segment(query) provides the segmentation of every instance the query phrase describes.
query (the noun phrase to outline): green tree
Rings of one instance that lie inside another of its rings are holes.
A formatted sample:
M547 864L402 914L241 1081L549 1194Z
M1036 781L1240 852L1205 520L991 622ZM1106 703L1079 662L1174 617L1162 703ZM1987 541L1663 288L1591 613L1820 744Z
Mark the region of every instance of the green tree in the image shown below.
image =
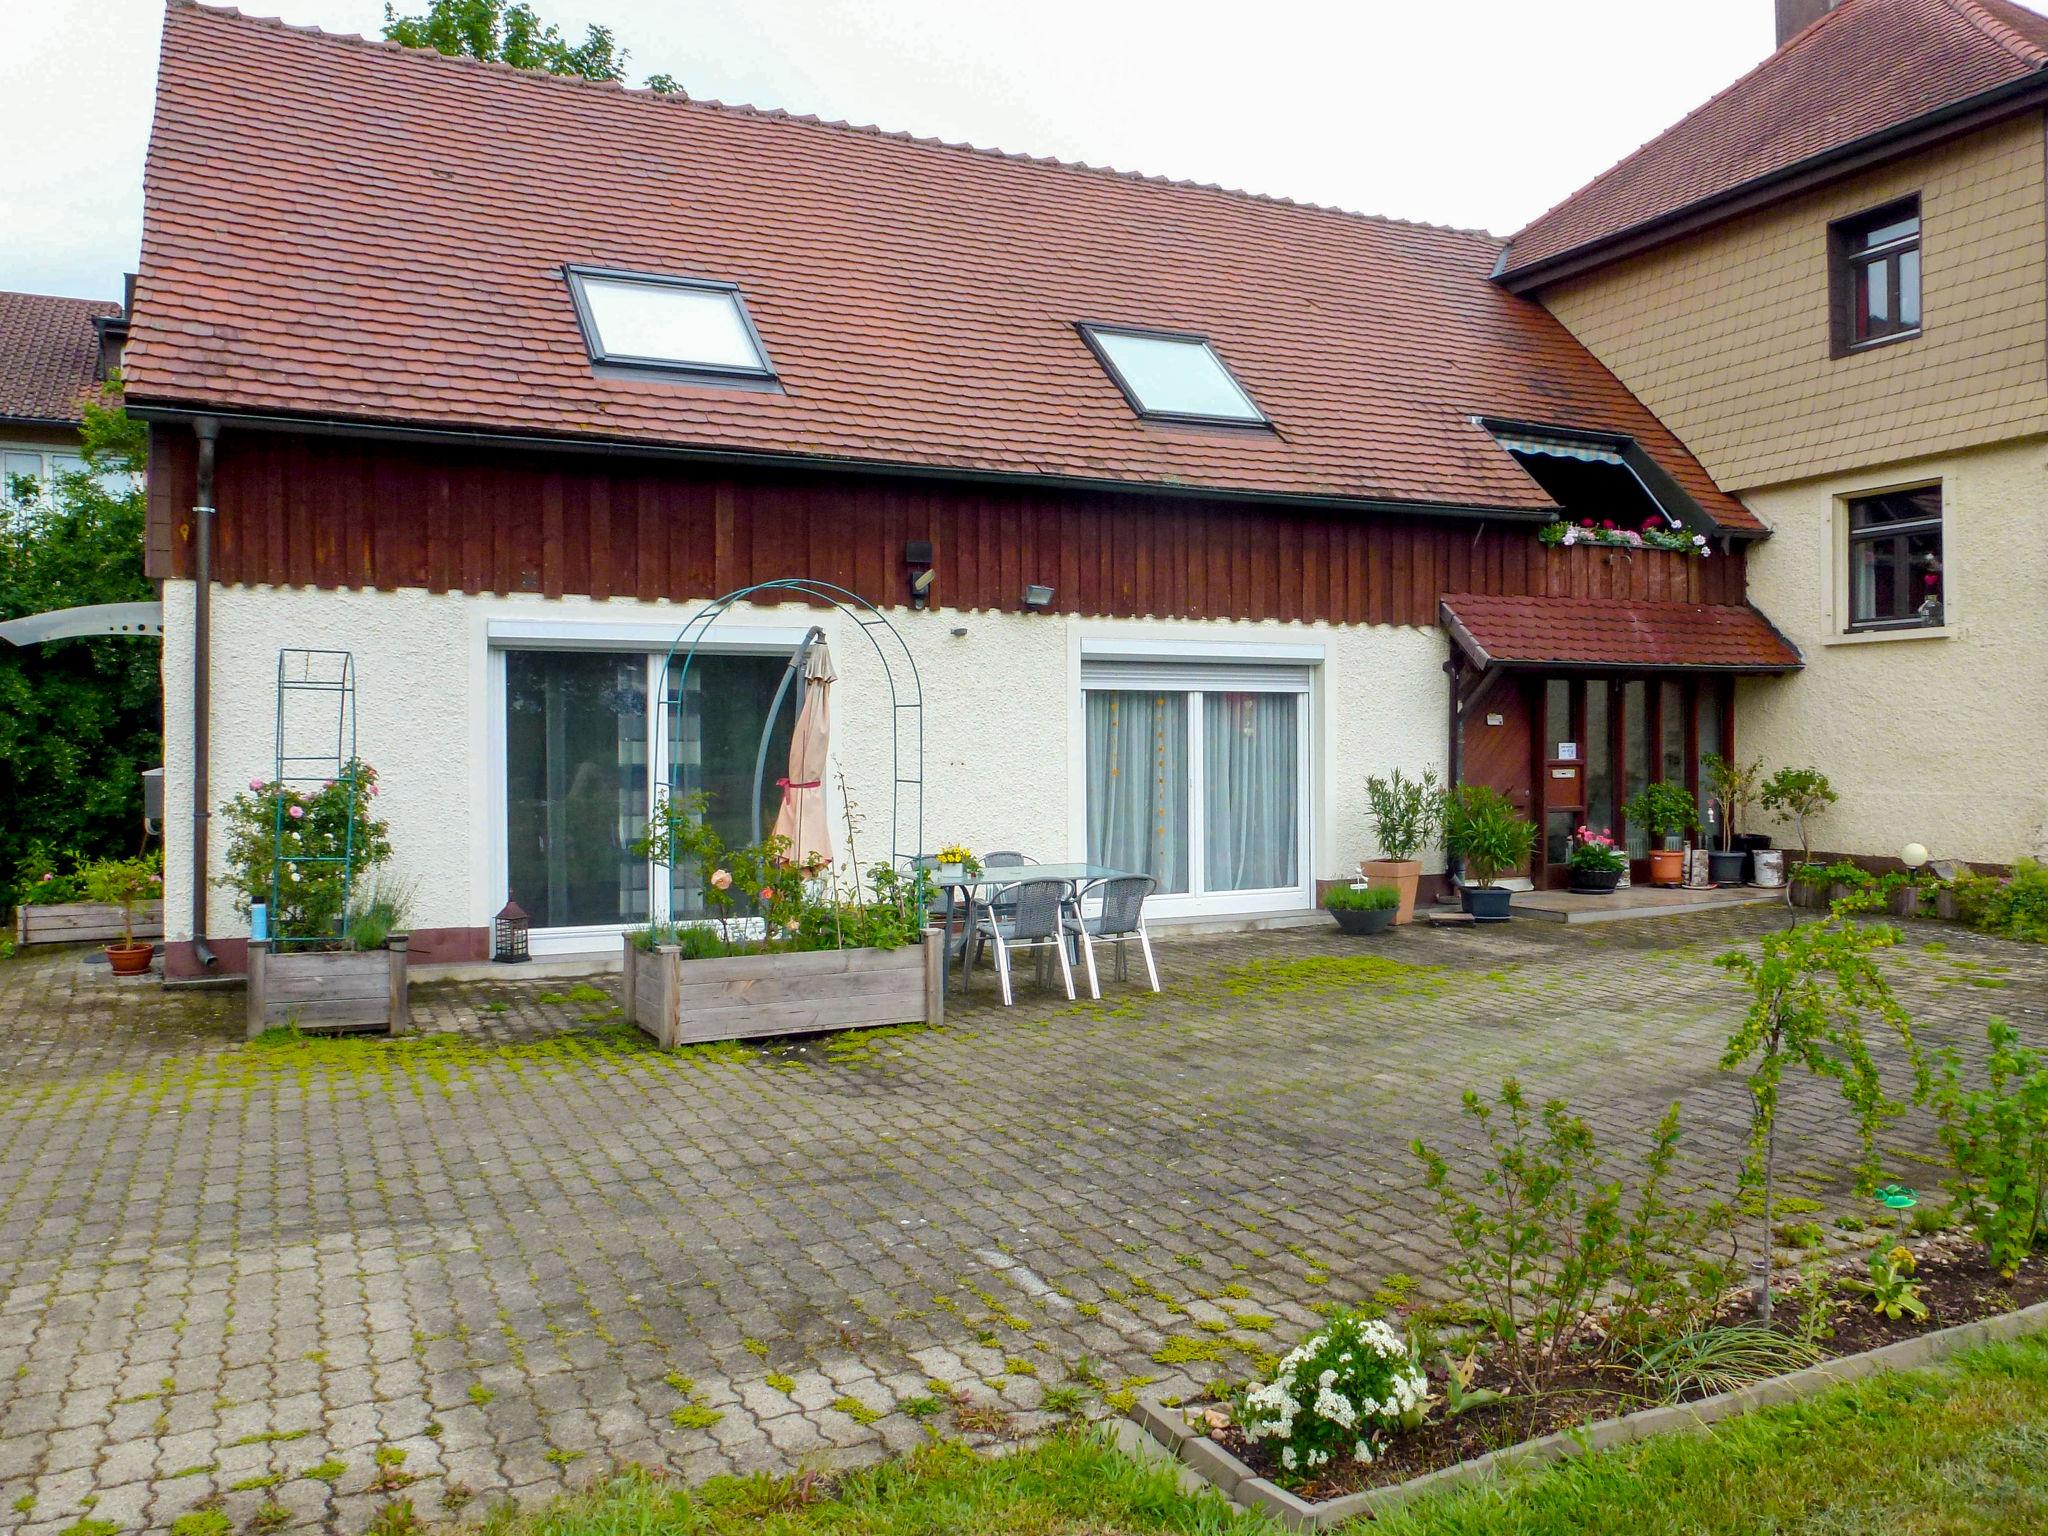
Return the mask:
M1723 953L1715 962L1737 974L1750 988L1753 1002L1727 1043L1720 1066L1727 1070L1746 1070L1753 1111L1751 1149L1744 1182L1760 1203L1763 1280L1758 1313L1770 1319L1774 1236L1775 1134L1782 1082L1788 1069L1798 1068L1838 1083L1864 1154L1856 1174L1859 1189L1867 1193L1882 1172L1875 1139L1880 1125L1902 1108L1887 1096L1862 1026L1867 1018L1895 1031L1916 1070L1916 1099L1923 1100L1932 1085L1907 1015L1879 967L1875 952L1898 943L1897 930L1881 925L1864 925L1838 911L1822 921L1764 935L1755 954L1745 949Z
M140 843L140 771L161 762L160 647L152 641L115 637L67 640L20 648L0 644L0 807L0 905L10 900L25 860L38 846L48 854L90 858L134 853ZM143 570L145 428L124 414L111 390L106 400L87 405L84 432L88 471L63 474L45 491L0 496L0 620L88 604L149 600L155 593Z
M618 45L612 29L594 23L586 28L582 42L571 44L556 25L543 22L529 5L503 0L430 0L423 14L401 16L389 2L385 7L384 38L403 46L434 50L448 55L502 62L512 67L595 80L625 82L629 52ZM659 94L683 94L675 77L664 73L648 77L645 87Z

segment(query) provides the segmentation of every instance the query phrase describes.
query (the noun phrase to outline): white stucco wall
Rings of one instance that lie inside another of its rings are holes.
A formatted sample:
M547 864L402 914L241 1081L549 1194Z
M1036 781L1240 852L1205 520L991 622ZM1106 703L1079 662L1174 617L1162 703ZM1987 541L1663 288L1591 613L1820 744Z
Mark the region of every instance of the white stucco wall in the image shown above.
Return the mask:
M2048 440L2036 439L1914 461L1747 494L1744 499L1774 530L1749 558L1750 597L1802 650L1806 669L1789 679L1744 681L1738 692L1738 742L1743 758L1813 766L1827 773L1842 799L1814 828L1816 846L1836 852L1886 856L1917 840L1939 857L2002 863L2048 852ZM1943 488L1946 622L1943 630L1872 638L1843 634L1845 561L1840 497L1935 480Z
M1347 875L1370 851L1362 784L1368 773L1446 767L1441 634L1409 628L1088 619L943 610L892 613L922 676L925 711L925 845L1017 846L1044 860L1085 856L1080 789L1083 746L1079 678L1084 639L1142 642L1280 642L1319 649L1311 706L1313 876ZM284 647L342 647L353 652L358 680L358 752L378 769L395 851L391 873L416 887L418 927L484 925L504 899L500 866L502 764L498 760L490 633L493 624L647 625L673 633L700 605L585 599L231 587L213 590L213 804L272 772L277 652ZM733 638L750 625L787 633L817 619L831 638L836 665L835 756L867 821L864 858L887 854L890 776L883 671L868 641L843 616L789 607L735 609L717 632ZM190 937L189 833L191 802L191 583L169 582L165 591L167 926L171 939ZM219 883L223 837L215 833L208 933L221 937L247 932Z

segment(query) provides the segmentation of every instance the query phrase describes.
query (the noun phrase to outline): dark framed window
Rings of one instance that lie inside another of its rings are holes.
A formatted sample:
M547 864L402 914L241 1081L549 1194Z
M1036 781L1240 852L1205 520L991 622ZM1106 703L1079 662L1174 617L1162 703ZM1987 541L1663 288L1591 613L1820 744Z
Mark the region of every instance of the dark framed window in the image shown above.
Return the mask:
M1853 631L1941 625L1944 621L1942 492L1938 485L1851 499L1847 502L1850 612L1848 628Z
M1141 418L1207 425L1271 426L1265 413L1219 357L1207 337L1191 334L1082 323L1078 327L1089 348Z
M594 364L689 375L706 380L774 380L775 372L736 283L722 281L573 266L564 269L589 354Z
M1914 196L1836 223L1830 229L1834 352L1838 355L1918 335L1921 328L1921 228L1919 198Z

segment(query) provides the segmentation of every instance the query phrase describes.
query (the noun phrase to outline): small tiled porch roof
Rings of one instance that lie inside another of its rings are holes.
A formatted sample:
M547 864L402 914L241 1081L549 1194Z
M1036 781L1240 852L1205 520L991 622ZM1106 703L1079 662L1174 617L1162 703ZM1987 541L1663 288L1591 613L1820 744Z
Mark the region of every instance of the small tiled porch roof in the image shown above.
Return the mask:
M1458 648L1476 666L1681 669L1760 673L1795 670L1802 665L1798 651L1751 605L1466 594L1451 594L1441 598L1441 620Z

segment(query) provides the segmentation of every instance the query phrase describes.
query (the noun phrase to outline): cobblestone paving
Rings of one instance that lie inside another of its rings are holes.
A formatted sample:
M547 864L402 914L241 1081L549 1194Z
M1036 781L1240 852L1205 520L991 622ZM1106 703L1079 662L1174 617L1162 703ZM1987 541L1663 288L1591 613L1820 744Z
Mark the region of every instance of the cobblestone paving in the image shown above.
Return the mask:
M358 1532L399 1489L429 1518L472 1498L541 1498L624 1458L667 1465L683 1476L874 1459L936 1427L996 1435L1045 1423L1045 1394L1099 1368L1106 1394L1180 1391L1286 1345L1326 1302L1428 1293L1439 1262L1409 1140L1460 1141L1459 1094L1518 1073L1533 1095L1566 1094L1615 1148L1636 1145L1670 1100L1685 1101L1687 1179L1725 1189L1747 1118L1741 1086L1714 1065L1742 999L1710 957L1784 916L1756 909L1575 930L1523 921L1502 932L1406 930L1362 946L1323 929L1162 946L1163 998L1111 985L1104 1004L1076 1006L1028 986L1017 1010L992 1007L990 981L938 1031L877 1031L793 1045L655 1053L608 1014L616 979L416 987L423 1037L408 1041L238 1041L239 996L117 983L74 951L0 963L0 1529L56 1533L88 1513L120 1530L157 1530L209 1500L241 1531L273 1500L296 1528ZM1918 923L1891 965L1927 1037L1966 1038L1993 1011L2048 1039L2048 954ZM1845 1211L1852 1148L1827 1092L1801 1081L1788 1090L1785 1145L1794 1191ZM1893 1129L1898 1173L1931 1188L1928 1124L1912 1115ZM965 1394L942 1408L929 1382Z

